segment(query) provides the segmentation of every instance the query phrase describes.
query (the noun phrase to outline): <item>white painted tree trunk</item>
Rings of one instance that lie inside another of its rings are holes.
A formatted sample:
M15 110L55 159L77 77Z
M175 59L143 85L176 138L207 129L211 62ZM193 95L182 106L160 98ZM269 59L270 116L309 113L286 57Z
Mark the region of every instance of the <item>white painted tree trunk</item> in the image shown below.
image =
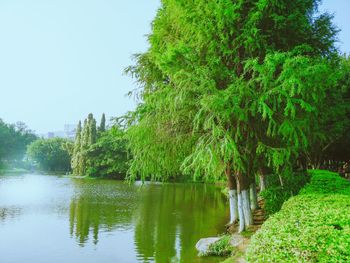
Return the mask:
M230 224L231 224L235 223L238 219L238 207L237 190L232 189L234 190L229 190L229 194L230 212Z
M244 222L246 227L247 227L253 224L253 218L251 210L250 203L249 190L244 190L241 192L242 198L242 206L244 218Z
M238 209L239 221L239 225L238 232L240 233L244 231L245 229L244 215L243 208L243 204L242 193L238 193L237 195L238 199Z
M256 210L258 207L258 201L257 197L256 184L254 183L253 182L250 186L250 203L251 201L250 206L252 211Z
M262 175L259 176L260 190L260 191L264 191L266 188L266 182L265 175L260 174Z

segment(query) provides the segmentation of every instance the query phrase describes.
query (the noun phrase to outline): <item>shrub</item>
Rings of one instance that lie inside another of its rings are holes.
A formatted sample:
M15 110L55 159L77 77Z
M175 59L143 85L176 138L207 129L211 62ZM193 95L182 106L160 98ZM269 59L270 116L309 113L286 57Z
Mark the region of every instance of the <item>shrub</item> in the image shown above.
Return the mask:
M257 233L253 236L247 251L247 260L250 262L350 262L350 182L343 179L337 174L325 171L313 171L309 173L312 175L311 182L302 189L299 195L291 198L285 203L280 211L268 219Z
M279 211L285 201L289 199L292 196L297 195L301 188L305 186L310 180L310 176L308 173L300 172L298 173L294 173L283 176L283 188L280 184L280 181L278 175L271 175L267 176L267 182L268 188L260 193L260 196L264 198L265 202L264 208L266 217L269 216Z
M230 242L231 240L231 236L229 235L225 235L217 241L209 246L209 248L206 254L202 256L227 256L232 254L234 248L233 247Z

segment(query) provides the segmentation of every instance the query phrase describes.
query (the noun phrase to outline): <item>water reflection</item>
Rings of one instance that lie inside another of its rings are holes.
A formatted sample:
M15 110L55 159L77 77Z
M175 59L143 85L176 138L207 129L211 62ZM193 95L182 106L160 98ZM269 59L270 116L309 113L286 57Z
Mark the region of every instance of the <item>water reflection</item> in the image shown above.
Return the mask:
M82 247L91 236L95 245L99 242L99 231L121 231L134 228L134 242L137 255L140 261L170 262L171 259L191 259L196 258L196 252L193 245L202 237L208 235L215 235L221 232L226 219L225 214L225 202L219 190L213 186L196 184L185 185L181 184L151 184L140 187L118 183L111 186L105 181L96 181L92 183L88 181L76 181L75 186L78 190L78 195L73 198L70 204L70 231L78 240Z
M92 233L94 245L98 243L99 231L110 232L116 229L120 231L131 229L132 225L131 220L137 196L136 188L121 182L109 181L99 181L95 180L91 181L83 180L74 180L75 194L70 203L69 211L70 233L71 235L76 237L80 245L83 246L89 239L89 237Z
M190 184L165 184L129 185L122 182L102 180L89 180L65 178L53 176L26 175L18 178L11 177L0 178L0 245L1 262L22 262L26 260L33 262L125 262L169 262L173 259L180 259L180 262L215 262L221 260L213 259L201 259L196 256L195 244L200 237L214 236L223 231L223 226L228 218L225 199L218 188L212 185ZM11 253L11 246L21 249L22 253Z
M151 189L142 193L142 201L141 205L135 214L136 221L135 226L135 242L138 254L145 260L155 259L156 262L169 262L170 259L175 258L186 259L195 258L196 252L194 249L194 245L202 235L209 234L213 235L221 231L224 224L225 217L223 217L225 209L221 193L213 187L198 185L193 185L171 184L173 185L155 186L150 186Z
M5 207L1 208L0 206L0 222L3 222L7 220L12 220L19 216L21 213L21 208L15 207Z

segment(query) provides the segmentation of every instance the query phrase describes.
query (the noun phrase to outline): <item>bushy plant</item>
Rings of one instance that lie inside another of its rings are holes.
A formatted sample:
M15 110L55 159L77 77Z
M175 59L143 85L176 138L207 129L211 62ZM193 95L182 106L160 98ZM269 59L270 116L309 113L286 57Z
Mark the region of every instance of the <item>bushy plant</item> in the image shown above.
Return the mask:
M205 256L210 256L208 255L215 256L226 256L231 255L234 249L234 248L231 244L231 237L230 235L226 235L222 237L217 241L210 245L208 250L206 254L205 252Z
M291 198L285 203L280 211L268 219L257 233L253 237L247 251L247 260L250 262L350 262L350 182L342 178L337 174L326 171L311 171L312 181L304 187L297 196Z
M126 146L127 140L126 142L124 131L117 127L118 126L114 126L106 131L100 133L100 136L94 144L90 145L86 152L86 159L87 159L85 168L86 170L86 175L93 177L107 177L111 178L124 179L126 175L127 171L129 167L128 162L128 156Z
M268 188L260 193L260 196L264 198L264 210L266 216L272 215L280 210L284 202L292 196L296 195L304 185L310 181L310 175L305 172L301 172L297 173L293 173L287 174L283 176L283 187L281 184L280 179L278 175L271 175L267 176L267 180Z
M49 139L40 139L35 141L28 146L27 153L29 160L41 170L45 171L56 172L67 172L71 170L71 164L70 151L73 146L72 142L66 139L60 138L51 138Z

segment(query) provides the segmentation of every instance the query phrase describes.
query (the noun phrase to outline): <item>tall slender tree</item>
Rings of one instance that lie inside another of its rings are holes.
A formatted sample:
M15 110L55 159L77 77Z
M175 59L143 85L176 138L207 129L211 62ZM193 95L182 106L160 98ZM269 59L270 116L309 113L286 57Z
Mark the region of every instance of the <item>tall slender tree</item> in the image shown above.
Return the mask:
M72 159L72 168L73 172L75 175L79 175L80 173L80 166L79 166L81 154L81 147L82 139L81 135L82 131L81 121L79 121L76 130L76 134L75 139L73 152Z
M102 115L100 124L98 130L100 133L104 132L106 129L106 120L104 112Z
M95 144L97 139L97 134L96 121L91 112L84 121L83 128L81 125L81 121L79 121L77 128L75 142L72 159L72 163L73 173L77 175L86 175L87 159L88 151L91 145Z
M89 146L95 143L97 139L97 132L96 121L92 114L89 117L88 124L89 134L89 138L88 142Z

